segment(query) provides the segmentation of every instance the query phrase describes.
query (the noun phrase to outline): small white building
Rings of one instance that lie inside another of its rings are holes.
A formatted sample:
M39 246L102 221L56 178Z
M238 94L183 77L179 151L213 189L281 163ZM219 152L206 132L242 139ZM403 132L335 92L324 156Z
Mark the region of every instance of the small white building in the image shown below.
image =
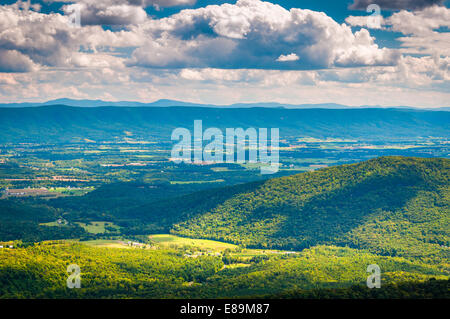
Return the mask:
M143 247L144 245L144 244L137 242L133 242L132 245L134 247Z

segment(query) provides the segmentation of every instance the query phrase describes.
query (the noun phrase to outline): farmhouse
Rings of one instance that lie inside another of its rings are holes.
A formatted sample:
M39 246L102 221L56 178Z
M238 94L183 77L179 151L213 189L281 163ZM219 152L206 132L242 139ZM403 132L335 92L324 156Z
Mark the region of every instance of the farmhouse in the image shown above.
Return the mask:
M57 224L62 225L66 225L68 224L67 220L63 219L64 218L60 218L57 220Z
M133 242L129 241L127 242L128 246L135 247L145 247L145 244L144 244L137 242Z

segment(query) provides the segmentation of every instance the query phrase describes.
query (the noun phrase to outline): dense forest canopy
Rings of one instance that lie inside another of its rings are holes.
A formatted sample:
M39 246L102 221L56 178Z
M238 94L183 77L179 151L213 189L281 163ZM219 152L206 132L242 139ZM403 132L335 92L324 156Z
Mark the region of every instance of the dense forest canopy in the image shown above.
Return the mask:
M366 248L376 253L397 256L428 256L448 254L450 229L449 225L450 197L449 179L450 169L450 161L445 159L427 159L388 157L371 160L357 164L328 168L313 172L269 180L261 184L248 185L250 189L224 200L206 212L190 218L173 226L173 232L184 236L217 239L249 246L294 249L301 249L320 244L333 244L346 245L356 248Z
M305 250L301 254L289 256L277 256L256 262L251 262L247 267L225 268L221 258L206 256L195 258L184 258L182 250L156 250L97 248L75 243L53 242L46 242L22 248L7 250L0 250L0 298L201 298L274 297L293 298L329 297L342 298L380 298L449 297L449 287L448 275L438 269L438 267L397 257L383 257L363 251L329 246L320 246ZM367 265L377 263L383 269L382 288L379 292L370 291L364 284L368 275L366 271ZM81 289L67 289L66 282L68 277L67 268L71 264L79 265L81 272Z

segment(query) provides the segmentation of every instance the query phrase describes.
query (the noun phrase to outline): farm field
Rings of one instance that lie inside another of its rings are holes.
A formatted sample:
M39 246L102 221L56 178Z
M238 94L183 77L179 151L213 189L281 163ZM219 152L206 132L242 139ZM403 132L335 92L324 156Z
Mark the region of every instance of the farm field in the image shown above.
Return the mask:
M210 250L216 252L222 252L226 250L235 250L239 247L237 245L210 240L185 238L173 235L167 234L157 234L155 235L149 235L150 242L159 247L166 248L175 248L190 247L203 250Z
M80 225L83 228L89 233L94 234L102 234L108 232L107 227L114 228L112 229L118 230L120 227L114 224L115 223L100 221L94 221L87 223L77 222L76 224Z
M148 236L149 240L147 243L139 243L126 239L99 239L83 241L68 241L99 248L107 248L130 249L137 248L141 249L176 250L183 252L184 256L197 258L203 255L231 257L233 261L225 266L225 268L232 268L247 267L251 265L251 261L256 257L264 257L299 254L296 252L279 250L251 249L242 248L236 245L212 240L185 238L168 234L156 234Z
M98 239L96 240L85 241L79 242L82 244L94 247L101 248L109 248L128 249L132 249L133 247L127 244L128 240L106 240Z

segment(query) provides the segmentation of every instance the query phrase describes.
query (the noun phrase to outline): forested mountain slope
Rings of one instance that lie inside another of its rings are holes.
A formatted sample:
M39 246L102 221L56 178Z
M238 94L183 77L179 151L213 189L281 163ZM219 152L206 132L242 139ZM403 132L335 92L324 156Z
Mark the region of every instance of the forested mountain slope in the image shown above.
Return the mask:
M75 205L51 207L38 202L0 200L0 233L6 240L23 239L14 243L14 249L0 249L0 298L228 298L232 297L319 298L333 297L352 298L448 298L450 220L450 160L395 157L383 157L356 164L338 166L291 176L203 191L154 201L152 194L159 198L160 191L153 193L144 188L134 199L150 196L152 202L125 209L111 210L107 217L121 226L119 233L125 238L131 235L147 235L156 230L173 232L187 237L216 239L256 248L279 248L298 251L294 253L263 250L244 250L239 247L220 256L200 255L196 258L186 257L187 249L196 251L194 246L162 248L156 245L148 249L134 248L111 248L92 246L90 242L75 242L86 237L86 230L76 224L77 220L89 221L89 212L84 215L85 205L77 213ZM67 264L78 264L83 270L83 289L75 291L66 288ZM382 270L382 289L372 292L366 288L367 266L376 263ZM89 198L101 195L123 195L117 205L129 207L126 193L117 193L117 184L92 193ZM54 220L62 215L70 222L69 226L54 227L42 226L41 222ZM71 241L29 243L44 238L61 239L75 238Z
M432 260L436 257L449 256L450 236L450 159L428 159L393 157L384 157L356 164L334 167L287 177L272 179L230 197L207 211L195 216L191 214L185 220L174 225L172 231L177 234L190 237L215 239L255 247L265 247L289 249L301 249L321 244L347 245L354 248L365 248L375 253L385 255L418 257Z

